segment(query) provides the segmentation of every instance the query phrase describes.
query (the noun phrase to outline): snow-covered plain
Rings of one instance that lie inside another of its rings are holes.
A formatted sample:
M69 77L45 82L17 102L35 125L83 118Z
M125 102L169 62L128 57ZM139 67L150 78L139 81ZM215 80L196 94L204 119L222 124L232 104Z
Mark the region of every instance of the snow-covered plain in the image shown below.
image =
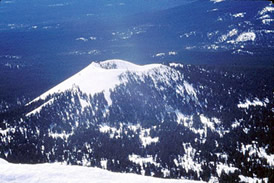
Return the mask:
M49 164L25 165L27 164L13 164L9 163L2 159L0 159L0 182L3 183L52 183L77 183L81 182L88 183L147 183L201 183L202 181L179 180L165 179L156 178L143 176L139 175L124 173L115 173L104 170L97 168L63 165L59 163Z

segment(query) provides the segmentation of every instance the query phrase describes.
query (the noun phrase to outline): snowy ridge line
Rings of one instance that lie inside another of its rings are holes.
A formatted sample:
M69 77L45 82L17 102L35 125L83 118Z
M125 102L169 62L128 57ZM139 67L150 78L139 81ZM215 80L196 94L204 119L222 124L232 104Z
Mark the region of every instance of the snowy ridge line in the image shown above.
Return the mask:
M101 169L97 168L76 166L64 165L59 163L49 164L38 164L34 165L20 164L13 164L9 163L2 159L0 159L0 167L1 165L0 174L0 183L33 183L37 182L42 183L76 183L80 182L91 183L99 183L103 182L112 183L129 183L127 182L136 183L203 183L203 181L198 181L178 179L179 180L171 179L164 179L145 176L138 175L129 173L116 173Z
M72 88L79 87L83 93L94 95L96 93L107 92L111 89L113 89L118 85L122 83L119 78L119 76L127 71L140 72L145 72L164 65L158 64L138 65L125 61L117 59L107 60L99 63L93 62L85 68L79 72L49 90L25 105L28 105L39 100L40 99L44 100L49 95L56 93L60 93ZM83 80L83 78L87 79L89 80Z

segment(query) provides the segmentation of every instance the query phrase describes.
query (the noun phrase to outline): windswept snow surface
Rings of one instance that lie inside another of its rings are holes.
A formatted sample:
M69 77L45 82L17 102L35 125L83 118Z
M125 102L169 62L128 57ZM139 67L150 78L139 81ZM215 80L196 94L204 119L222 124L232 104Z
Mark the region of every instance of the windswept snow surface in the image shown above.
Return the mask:
M3 183L52 183L77 183L81 182L88 183L142 183L201 183L202 181L179 180L163 179L156 178L143 176L139 175L122 173L115 173L104 170L98 168L94 168L77 166L64 165L55 163L56 164L43 164L31 165L13 164L9 163L2 159L0 159L0 182Z

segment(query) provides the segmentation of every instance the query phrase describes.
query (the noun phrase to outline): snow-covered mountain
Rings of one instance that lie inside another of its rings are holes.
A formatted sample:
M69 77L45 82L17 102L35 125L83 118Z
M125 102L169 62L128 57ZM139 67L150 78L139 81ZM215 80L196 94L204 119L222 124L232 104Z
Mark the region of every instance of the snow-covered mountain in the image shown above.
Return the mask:
M163 64L138 65L122 60L108 60L101 62L93 62L81 71L36 98L27 104L0 115L0 157L15 163L28 163L59 162L76 165L93 166L117 172L126 172L158 177L209 181L213 182L232 181L273 181L273 149L271 144L273 140L272 129L274 106L271 79L273 73L271 69L258 69L256 73L248 70L243 70L185 65L175 63Z
M70 78L61 83L35 99L31 102L37 101L40 99L44 100L50 95L61 93L68 91L77 91L79 90L85 94L85 95L93 97L96 94L103 92L105 100L106 100L109 106L113 103L110 95L113 90L117 87L121 85L125 85L132 80L140 80L144 82L146 77L152 78L155 86L160 84L171 85L170 82L175 82L182 79L183 75L174 69L164 65L158 64L151 64L142 66L133 64L122 60L109 60L104 62L96 63L94 62L78 73ZM196 93L190 84L185 81L184 80L183 85L178 86L178 93L182 94L187 93L193 97L191 98L196 97ZM84 107L92 105L89 102L90 98L85 99L80 99L81 104L84 111ZM38 108L26 115L30 115L38 111L41 107ZM44 106L54 101L51 100L41 105ZM166 90L162 85L161 90Z

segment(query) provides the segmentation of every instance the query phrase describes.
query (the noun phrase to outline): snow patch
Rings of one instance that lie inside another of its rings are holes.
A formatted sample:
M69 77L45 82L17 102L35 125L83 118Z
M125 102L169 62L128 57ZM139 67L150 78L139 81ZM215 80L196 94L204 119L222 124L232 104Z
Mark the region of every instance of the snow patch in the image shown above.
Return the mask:
M268 182L268 178L264 178L262 179L254 177L255 178L250 177L242 176L244 175L239 175L240 181L240 182L249 183L257 183Z
M80 37L75 39L78 41L82 41L87 42L89 40L83 37Z
M155 57L161 57L165 56L165 53L159 53L155 54Z
M150 135L150 129L142 129L141 127L141 131L139 137L141 141L144 148L146 148L146 146L153 144L151 143L155 143L159 142L159 137L152 138Z
M222 163L218 163L217 166L217 173L220 178L222 172L223 170L226 174L233 173L237 170L239 169L237 168L228 166L228 165Z
M213 122L212 122L207 118L203 115L200 115L200 119L202 123L213 131L215 129L214 124Z
M250 51L239 49L235 50L231 53L233 54L237 54L246 55L253 55L254 53Z
M218 11L218 9L216 8L209 10L206 12L211 12Z
M234 29L230 30L227 34L223 35L221 37L220 36L218 40L220 41L218 42L223 42L227 40L229 38L234 36L238 34L238 30L237 29Z
M245 108L247 109L251 106L266 106L266 103L262 101L261 101L257 98L256 98L252 101L251 101L248 99L245 100L245 102L241 102L237 105L239 109L240 108Z
M101 166L103 169L107 169L107 164L108 160L104 159L103 158L100 162Z
M177 55L177 52L173 51L170 51L166 53L162 52L163 53L157 53L151 57L163 57L167 55L169 56L173 56Z
M108 133L110 138L114 138L117 139L121 137L122 130L123 126L122 127L121 123L119 128L111 127L107 125L100 125L99 130L101 133Z
M160 163L158 163L156 162L156 158L154 158L150 155L147 155L147 157L142 157L138 155L134 154L130 155L128 156L130 157L128 157L130 161L136 164L140 165L141 169L141 173L144 177L145 173L145 170L144 169L147 165L148 163L157 166L155 167L160 167Z
M272 21L273 23L274 21L274 19L263 19L262 22L264 24L270 25Z
M80 98L80 103L82 107L82 111L85 109L83 108L89 107L92 105L84 99Z
M156 158L154 158L150 155L148 155L145 157L141 157L140 155L132 154L133 155L129 155L129 157L128 157L130 161L135 163L141 166L142 168L144 164L148 164L149 163L155 165L156 167L160 167L160 163L158 163L156 162Z
M187 144L183 144L183 149L184 147L185 154L182 156L179 155L177 159L174 159L174 162L177 167L181 167L185 169L187 173L191 170L192 171L196 172L199 178L201 172L202 172L201 164L198 163L194 161L197 150L193 148L190 143L185 143Z
M236 42L242 42L251 41L255 41L256 37L256 34L253 32L245 32L241 34L237 37Z
M99 131L102 133L110 134L109 135L110 138L115 138L117 139L121 137L121 135L123 132L123 129L126 129L124 132L126 134L128 133L127 129L134 131L133 132L138 135L137 131L139 131L139 137L141 143L144 148L145 148L153 143L158 143L159 141L159 137L154 137L153 139L150 135L151 128L150 130L150 128L146 129L147 128L142 128L142 126L138 124L139 125L126 125L126 126L121 123L119 126L119 128L113 127L111 127L105 124L99 126ZM152 128L154 128L153 126Z
M91 40L97 40L97 37L92 36L88 38Z
M14 128L7 128L4 130L0 129L0 134L5 137L6 137L8 133L15 133L16 129Z
M169 65L172 67L179 67L183 68L185 66L183 64L175 63L170 63Z
M178 124L182 124L186 127L188 127L188 121L192 120L193 119L189 116L187 116L183 114L178 110L175 110L175 113L177 117L177 122Z
M180 38L187 37L185 38L189 38L191 36L196 36L196 31L191 31L191 32L183 34L184 35L180 35Z
M243 153L243 155L247 154L247 152L249 156L252 156L257 155L259 158L266 159L268 164L272 167L274 167L274 154L267 154L265 150L267 148L261 147L259 147L258 142L254 141L253 140L252 144L243 145L245 144L241 143L241 149L239 151Z
M177 55L177 52L173 51L169 51L168 54L168 55L172 56L171 55L175 56L173 55Z
M273 12L274 11L274 7L268 7L270 6L266 7L262 10L258 12L260 13L258 14L263 15L269 12Z
M190 95L194 96L195 98L196 99L197 99L197 95L195 90L191 84L190 84L186 81L184 81L184 88L185 88L187 93Z
M246 13L238 13L231 15L236 18L238 17L243 18Z
M50 137L54 138L55 139L61 138L62 139L67 139L74 134L72 133L74 132L68 133L67 134L64 130L62 133L54 133L50 132L48 133Z
M233 122L231 126L232 128L233 129L234 129L240 126L240 125L243 120L243 119L238 120L240 121L235 120L234 124Z
M209 0L212 2L216 3L223 2L225 0Z

